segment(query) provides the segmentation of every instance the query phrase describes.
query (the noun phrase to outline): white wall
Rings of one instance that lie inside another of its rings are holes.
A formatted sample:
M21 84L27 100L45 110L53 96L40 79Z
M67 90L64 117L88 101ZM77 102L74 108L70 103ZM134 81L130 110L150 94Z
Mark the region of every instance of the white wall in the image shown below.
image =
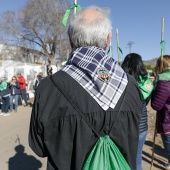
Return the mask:
M2 79L8 82L10 82L12 77L13 76L17 74L17 73L21 73L27 81L28 83L27 90L33 90L33 85L34 81L36 78L38 73L41 72L42 72L44 77L47 76L46 71L46 65L40 65L25 63L21 63L13 61L14 62L8 61L6 60L4 64L3 62L3 67L0 67L0 80ZM54 65L52 65L53 69L53 73L57 72L57 67Z

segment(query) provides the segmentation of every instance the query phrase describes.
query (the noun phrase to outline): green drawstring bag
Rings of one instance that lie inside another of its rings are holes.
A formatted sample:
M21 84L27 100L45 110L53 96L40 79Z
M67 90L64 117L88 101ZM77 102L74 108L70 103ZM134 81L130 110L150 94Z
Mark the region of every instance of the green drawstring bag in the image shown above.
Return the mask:
M149 79L147 75L145 76L139 76L139 81L137 82L139 87L142 94L142 99L144 100L148 98L151 93L153 89L153 84L151 80Z
M114 143L107 134L106 136L102 137L99 138L97 142L94 146L92 150L87 157L87 158L83 167L83 170L130 170L130 168L123 156L120 152L116 145Z

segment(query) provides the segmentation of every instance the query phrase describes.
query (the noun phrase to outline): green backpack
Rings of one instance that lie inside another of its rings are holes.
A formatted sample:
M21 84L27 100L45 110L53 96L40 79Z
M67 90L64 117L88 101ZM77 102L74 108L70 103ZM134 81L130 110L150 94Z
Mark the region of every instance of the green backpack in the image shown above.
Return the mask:
M102 137L99 138L97 142L94 146L92 150L88 156L83 167L83 170L130 170L130 168L123 156L120 152L118 148L110 138L107 134L106 136Z
M153 87L154 87L152 82L147 75L143 76L143 78L140 74L139 79L139 81L137 81L139 87L142 95L142 99L145 100L149 97L153 89Z
M99 134L93 127L86 119L82 113L77 109L76 109L92 130L98 138L97 142L96 143L93 147L89 154L87 156L83 166L82 170L130 170L130 168L128 164L123 156L116 145L111 139L109 136L110 135L100 136ZM115 122L117 117L118 117L120 110L120 108L117 116L114 121ZM114 124L113 122L111 130Z
M116 145L115 144L110 138L109 135L101 136L99 134L93 127L90 123L86 118L85 116L70 100L54 81L51 75L50 77L53 83L58 89L65 97L73 107L80 115L82 118L92 130L97 137L99 138L96 143L93 147L89 154L87 156L83 166L82 170L131 170L128 164ZM117 116L118 117L120 111L121 105L120 107ZM116 118L115 118L114 122L115 122ZM114 124L114 123L113 123L112 128ZM122 105L123 101L121 104Z

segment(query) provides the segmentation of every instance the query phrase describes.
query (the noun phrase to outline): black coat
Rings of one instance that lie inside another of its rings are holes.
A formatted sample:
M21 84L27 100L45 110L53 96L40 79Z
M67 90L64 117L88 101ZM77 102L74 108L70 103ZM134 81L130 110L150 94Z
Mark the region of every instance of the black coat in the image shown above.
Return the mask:
M93 146L98 139L90 128L78 113L58 89L52 82L49 76L42 80L37 90L32 112L30 125L29 138L29 145L36 154L41 157L48 157L47 170L81 170L86 157ZM109 135L118 147L130 166L132 170L136 170L136 158L138 142L140 117L142 108L141 101L140 92L135 79L128 75L129 83L114 110L110 108L105 112L90 95L71 77L67 73L60 71L53 75L53 79L67 96L83 113L96 130L103 136L110 132ZM121 106L120 112L118 117L116 118L120 106ZM116 121L113 127L112 126L115 117Z

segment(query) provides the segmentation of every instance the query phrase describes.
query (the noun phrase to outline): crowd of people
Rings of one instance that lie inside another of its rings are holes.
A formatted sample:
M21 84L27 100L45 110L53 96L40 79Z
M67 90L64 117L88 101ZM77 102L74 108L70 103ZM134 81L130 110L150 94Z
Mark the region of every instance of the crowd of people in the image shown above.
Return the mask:
M30 123L29 142L31 149L39 156L44 157L48 157L48 170L58 169L63 170L79 170L83 169L84 165L89 164L91 160L86 160L88 154L98 138L108 135L115 142L128 164L131 170L142 170L142 152L148 131L148 116L147 105L150 102L153 109L157 110L157 133L161 134L163 143L168 157L168 163L163 166L170 169L170 55L166 55L162 56L158 59L156 69L157 77L153 84L149 79L147 71L140 55L136 53L131 53L127 55L121 65L112 58L106 55L106 50L112 36L111 29L111 23L108 17L108 11L97 7L87 7L72 17L68 30L70 44L73 49L68 60L61 70L44 80L37 91L38 96L35 100ZM149 89L144 99L142 89L138 86L145 77L153 85L144 87ZM95 167L100 170L100 165L91 164L91 170ZM116 123L112 123L116 120Z
M42 72L38 74L33 87L36 94L31 116L29 134L29 145L36 154L41 157L48 157L47 169L52 170L56 169L63 170L81 170L86 164L90 164L89 158L86 162L87 156L97 141L104 136L109 136L118 148L131 170L142 170L142 152L148 131L148 115L147 106L150 102L152 108L157 111L157 117L156 132L161 135L168 161L164 166L170 169L170 55L164 55L159 57L157 61L156 70L157 76L153 84L153 88L146 98L143 98L141 90L138 83L148 74L140 55L136 53L131 53L127 55L121 65L112 58L106 54L106 50L112 37L111 28L112 30L111 22L108 16L108 10L97 7L87 7L73 16L68 27L68 33L72 50L69 58L65 65L58 72L53 75L50 61L47 67L47 77L43 78ZM1 80L0 84L1 108L2 112L0 115L7 116L13 111L17 112L18 102L19 95L25 102L25 106L29 106L26 95L26 81L20 73L12 77L10 84ZM100 168L100 166L95 165L96 167ZM99 158L101 153L98 153Z
M7 82L3 80L1 80L0 85L0 101L1 111L0 115L4 116L8 116L13 112L17 112L18 104L19 100L20 101L22 105L23 101L25 103L25 107L29 105L28 101L27 86L27 82L26 80L21 73L17 73L17 75L15 75L12 77L10 82ZM37 88L40 81L42 80L43 76L42 72L40 72L37 76L35 80L34 79L33 88L35 92Z

